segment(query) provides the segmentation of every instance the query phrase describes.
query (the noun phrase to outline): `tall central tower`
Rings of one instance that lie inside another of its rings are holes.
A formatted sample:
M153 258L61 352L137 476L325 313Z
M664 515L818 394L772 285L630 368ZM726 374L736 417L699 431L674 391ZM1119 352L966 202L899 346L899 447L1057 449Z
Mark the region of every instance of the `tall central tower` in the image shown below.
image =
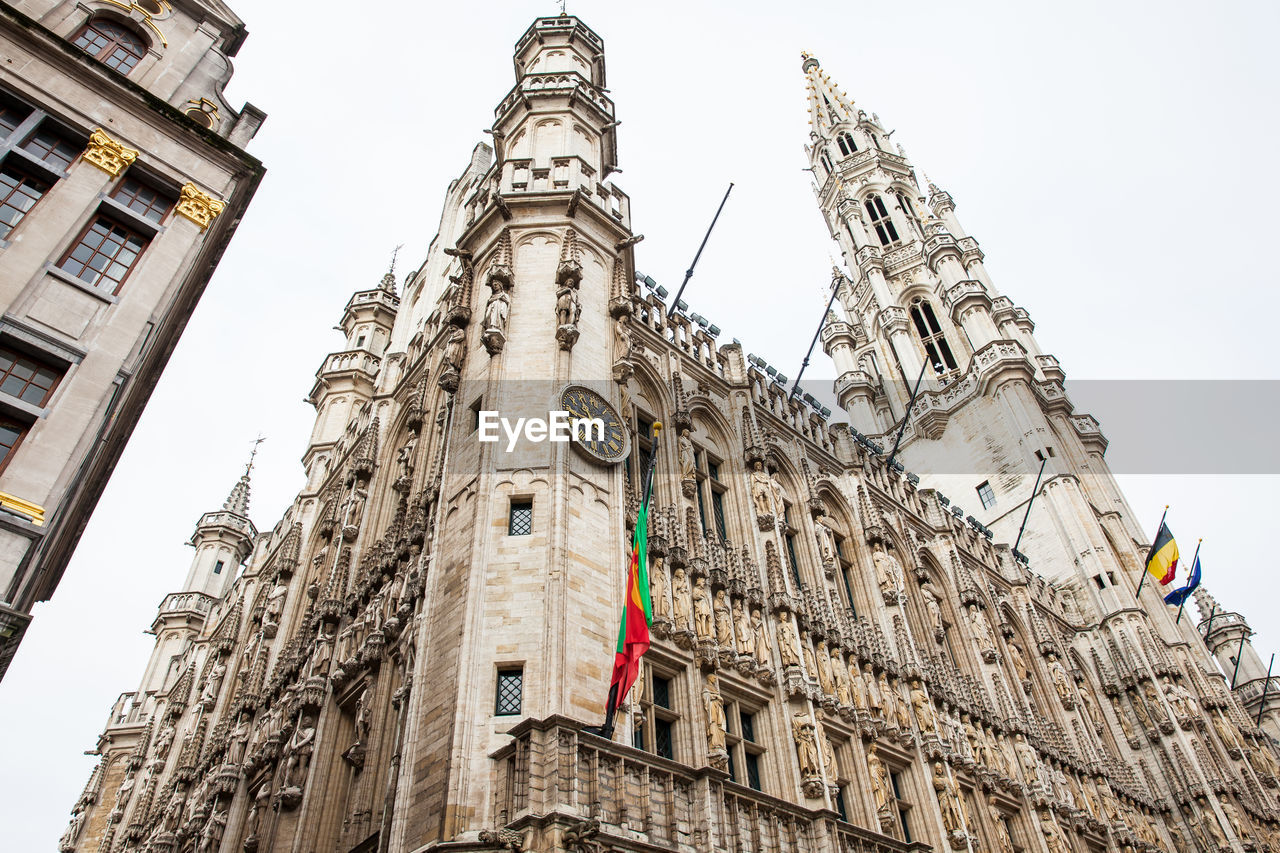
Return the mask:
M977 520L1003 541L1017 541L1033 487L1040 483L1019 549L1038 573L1072 586L1103 613L1129 607L1147 542L1103 457L1107 444L1094 417L1076 412L1064 388L1064 373L1055 357L1039 350L1028 314L995 289L977 241L961 227L952 195L929 183L926 198L901 145L894 152L879 118L856 108L811 55L803 58L811 130L806 151L815 174L817 202L852 275L835 277L842 316L830 318L821 337L837 368L836 393L853 426L888 448L893 447L917 381L921 389L903 432L897 460L949 497L953 513Z

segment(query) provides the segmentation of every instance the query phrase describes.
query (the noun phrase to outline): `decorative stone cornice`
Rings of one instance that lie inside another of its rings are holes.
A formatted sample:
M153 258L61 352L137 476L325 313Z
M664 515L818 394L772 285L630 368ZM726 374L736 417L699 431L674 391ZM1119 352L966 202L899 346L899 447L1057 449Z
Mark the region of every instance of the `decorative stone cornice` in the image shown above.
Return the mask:
M882 332L887 336L899 331L906 331L908 327L908 316L906 310L899 306L886 306L880 313L877 319Z
M83 155L83 159L107 173L114 178L137 159L140 151L128 147L111 137L100 128L93 131Z
M176 208L176 212L198 225L204 231L226 206L224 202L202 191L193 182L187 182L181 189L180 199Z

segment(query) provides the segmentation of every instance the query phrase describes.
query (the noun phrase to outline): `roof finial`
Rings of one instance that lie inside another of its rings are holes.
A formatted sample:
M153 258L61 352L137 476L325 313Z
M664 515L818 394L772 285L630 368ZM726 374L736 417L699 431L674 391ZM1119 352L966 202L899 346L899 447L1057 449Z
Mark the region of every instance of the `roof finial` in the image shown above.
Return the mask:
M231 512L247 519L250 493L250 474L255 461L258 447L265 439L260 433L258 438L253 442L253 448L244 472L231 491L223 506L223 510Z
M566 0L558 0L560 8L560 16L567 16L566 8Z
M394 249L388 272L383 276L381 284L381 289L391 294L395 294L395 267L398 253L404 244L399 244Z

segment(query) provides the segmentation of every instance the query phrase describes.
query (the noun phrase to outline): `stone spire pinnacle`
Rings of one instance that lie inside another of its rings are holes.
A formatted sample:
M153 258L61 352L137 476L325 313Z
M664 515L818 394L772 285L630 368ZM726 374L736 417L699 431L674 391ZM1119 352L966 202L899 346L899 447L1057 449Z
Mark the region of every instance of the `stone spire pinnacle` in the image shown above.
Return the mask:
M265 438L260 435L255 441L245 471L233 488L223 505L223 510L231 512L242 517L248 518L248 513L250 493L250 476L258 448Z
M394 250L388 271L384 275L380 283L380 289L390 294L394 295L396 290L395 273L395 265L399 250L404 246L400 243Z
M844 122L854 123L857 119L857 113L853 106L853 102L821 68L817 59L808 53L802 53L802 69L806 77L806 93L808 98L809 122L812 131L821 135L826 135L837 125Z
M1208 591L1205 585L1202 584L1193 591L1194 598L1202 619L1207 620L1211 613L1219 613L1223 612L1222 608Z

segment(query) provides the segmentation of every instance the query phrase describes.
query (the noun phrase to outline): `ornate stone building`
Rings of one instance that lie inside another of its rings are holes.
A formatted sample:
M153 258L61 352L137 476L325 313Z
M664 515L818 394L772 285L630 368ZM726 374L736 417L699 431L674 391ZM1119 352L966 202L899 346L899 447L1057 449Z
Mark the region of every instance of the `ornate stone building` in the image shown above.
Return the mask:
M1274 745L1246 715L1192 624L1176 625L1155 598L1134 600L1144 538L1106 468L1096 422L1072 413L1056 363L1036 349L1027 315L996 294L947 194L931 188L929 212L907 158L805 57L819 202L857 277L835 276L842 313L826 326L825 343L840 371L837 391L857 430L792 396L769 367L665 303L636 269L628 197L613 184L617 121L605 85L603 41L573 16L537 19L515 46L516 86L496 107L491 147L480 144L448 191L438 234L423 265L398 286L393 273L349 298L340 323L346 342L323 360L310 395L318 416L303 459L307 484L271 532L259 535L247 516L248 476L197 525L187 582L159 606L155 650L137 690L120 697L97 744L100 758L61 842L62 851L806 851L1199 851L1280 849ZM602 718L641 470L659 452L650 544L654 643L612 740L585 730ZM909 381L928 360L937 374L900 451L907 468L968 453L952 471L988 470L986 511L1024 505L1039 458L1050 460L1028 536L1029 565L983 521L887 458ZM483 440L489 410L512 421L562 409L602 419L605 434L576 442Z
M264 173L261 164L243 150L266 116L251 104L234 111L221 94L232 73L230 62L247 35L243 23L218 0L23 0L0 5L0 327L0 678L14 655L36 602L49 598L168 358Z

